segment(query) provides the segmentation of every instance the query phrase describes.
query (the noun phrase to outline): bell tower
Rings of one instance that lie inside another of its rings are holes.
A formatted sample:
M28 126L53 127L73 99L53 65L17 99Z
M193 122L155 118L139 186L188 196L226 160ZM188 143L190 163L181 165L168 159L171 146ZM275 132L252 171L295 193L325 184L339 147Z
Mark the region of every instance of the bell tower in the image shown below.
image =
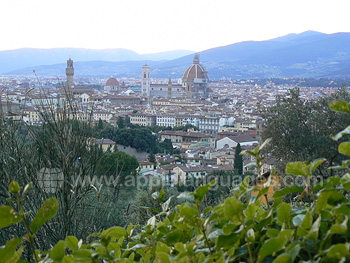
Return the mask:
M172 85L171 78L169 75L168 88L168 99L171 99L172 95Z
M146 64L142 66L142 85L141 83L142 89L142 95L148 97L150 96L150 66Z
M67 84L66 86L62 86L60 91L61 97L61 99L65 99L69 98L72 99L73 97L73 90L74 86L73 81L74 72L73 63L73 59L72 61L70 57L68 61L67 59L67 66L66 70Z
M67 87L68 89L72 89L73 87L73 78L74 74L73 59L72 61L70 57L68 61L67 59L66 77L67 77Z

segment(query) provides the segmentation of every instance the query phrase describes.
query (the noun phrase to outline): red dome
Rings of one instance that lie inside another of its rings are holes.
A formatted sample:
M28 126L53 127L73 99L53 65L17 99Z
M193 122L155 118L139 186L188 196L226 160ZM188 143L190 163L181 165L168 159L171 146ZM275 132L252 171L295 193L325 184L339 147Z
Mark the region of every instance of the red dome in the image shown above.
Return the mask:
M206 72L204 68L199 64L199 60L197 54L196 54L194 58L193 63L192 65L188 67L183 76L183 81L190 80L188 79L192 80L196 78L202 79L204 78L208 79L207 73Z
M106 86L108 86L119 87L119 83L117 79L115 78L109 78L107 82L106 81Z

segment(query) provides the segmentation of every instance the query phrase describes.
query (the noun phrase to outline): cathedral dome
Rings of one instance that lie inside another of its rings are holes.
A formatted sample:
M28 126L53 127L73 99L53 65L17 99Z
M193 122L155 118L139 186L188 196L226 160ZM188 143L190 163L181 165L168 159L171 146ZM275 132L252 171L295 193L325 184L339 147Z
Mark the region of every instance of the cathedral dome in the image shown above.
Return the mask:
M203 67L199 64L199 59L197 54L196 53L192 65L188 67L183 76L183 81L185 81L197 79L208 79L207 73Z
M119 83L117 79L115 78L109 78L106 83L106 86L119 87Z

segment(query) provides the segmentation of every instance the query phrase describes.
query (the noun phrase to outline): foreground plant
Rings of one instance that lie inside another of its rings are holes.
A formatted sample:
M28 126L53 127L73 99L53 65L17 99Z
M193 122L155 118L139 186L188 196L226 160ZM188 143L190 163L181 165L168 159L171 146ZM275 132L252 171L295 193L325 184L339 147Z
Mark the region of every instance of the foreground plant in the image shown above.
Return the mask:
M45 201L30 223L29 221L30 211L24 211L23 203L27 193L32 186L31 183L25 186L23 190L16 181L12 181L9 187L9 194L13 196L6 200L14 204L12 206L0 206L0 228L4 228L14 224L24 223L26 234L21 237L14 238L8 241L5 246L0 248L0 262L18 262L25 247L23 242L28 242L31 249L35 262L39 262L39 258L35 249L35 235L44 224L56 215L58 208L58 203L56 198L50 198ZM20 247L16 250L19 245Z

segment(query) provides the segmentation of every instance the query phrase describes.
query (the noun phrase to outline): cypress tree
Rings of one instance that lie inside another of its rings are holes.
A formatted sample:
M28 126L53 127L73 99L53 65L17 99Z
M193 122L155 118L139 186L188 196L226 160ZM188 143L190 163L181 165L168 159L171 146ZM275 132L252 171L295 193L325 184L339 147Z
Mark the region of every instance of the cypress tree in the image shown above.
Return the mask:
M243 159L241 155L240 154L241 150L242 151L240 144L238 143L236 147L235 154L234 164L234 168L237 169L239 175L242 175L243 173Z

